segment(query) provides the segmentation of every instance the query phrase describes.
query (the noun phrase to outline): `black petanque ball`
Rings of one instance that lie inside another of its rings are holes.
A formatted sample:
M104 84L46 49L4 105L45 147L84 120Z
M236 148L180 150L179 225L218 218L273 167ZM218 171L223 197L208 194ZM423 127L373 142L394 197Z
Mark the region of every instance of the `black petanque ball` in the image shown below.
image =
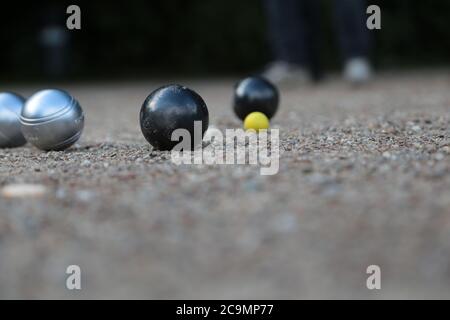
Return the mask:
M160 88L152 92L145 100L140 111L140 124L142 132L147 141L156 149L161 150L171 150L180 141L172 141L172 133L177 129L185 129L190 133L191 139L191 150L202 141L195 141L194 128L194 121L201 121L201 139L209 126L209 115L207 107L201 96L192 90L184 86L178 85L169 85Z
M279 93L277 88L267 80L258 76L246 78L236 84L234 94L233 107L236 114L241 120L245 119L247 115L253 112L263 112L269 119L274 116L278 108L279 100Z

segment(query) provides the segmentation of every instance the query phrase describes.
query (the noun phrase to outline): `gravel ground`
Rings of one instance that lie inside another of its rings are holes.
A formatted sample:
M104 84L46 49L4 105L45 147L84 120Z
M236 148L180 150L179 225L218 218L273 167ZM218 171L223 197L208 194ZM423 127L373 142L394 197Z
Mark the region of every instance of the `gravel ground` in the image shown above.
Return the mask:
M333 78L318 86L283 89L281 110L273 120L273 127L280 129L281 143L280 172L272 176L261 176L258 167L238 165L214 166L174 165L167 153L153 151L140 133L138 114L142 101L155 86L173 80L117 83L59 84L78 98L86 113L85 133L77 145L63 152L42 152L29 145L21 148L0 150L0 187L25 183L45 186L46 193L26 198L0 197L0 298L300 298L450 298L450 78L447 71L381 74L370 86L354 89ZM233 116L230 104L233 80L182 80L205 98L210 110L210 123L221 129L238 127L242 124ZM82 291L70 291L65 288L66 267L72 264L80 265L82 273ZM370 291L366 287L366 267L373 264L380 265L382 274L382 289ZM46 84L3 88L29 95Z

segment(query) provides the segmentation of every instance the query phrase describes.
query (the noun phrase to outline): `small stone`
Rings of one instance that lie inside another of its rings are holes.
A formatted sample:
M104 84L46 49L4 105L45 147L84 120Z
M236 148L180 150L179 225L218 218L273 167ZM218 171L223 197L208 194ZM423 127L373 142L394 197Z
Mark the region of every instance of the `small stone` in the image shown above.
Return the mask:
M445 146L441 148L441 151L447 154L450 154L450 146Z
M55 194L58 199L62 199L66 198L67 194L66 190L62 188L58 188Z
M35 197L39 197L43 196L47 193L47 189L44 185L34 184L11 184L6 186L1 189L1 195L6 198L16 198Z
M89 190L79 190L75 192L75 196L78 200L82 202L87 203L94 199L95 197L95 193Z
M391 153L387 151L385 151L385 153L384 151L382 155L383 157L389 159L387 158L391 158Z
M302 173L307 174L309 174L313 172L314 171L314 167L311 165L305 165L301 167L301 169Z

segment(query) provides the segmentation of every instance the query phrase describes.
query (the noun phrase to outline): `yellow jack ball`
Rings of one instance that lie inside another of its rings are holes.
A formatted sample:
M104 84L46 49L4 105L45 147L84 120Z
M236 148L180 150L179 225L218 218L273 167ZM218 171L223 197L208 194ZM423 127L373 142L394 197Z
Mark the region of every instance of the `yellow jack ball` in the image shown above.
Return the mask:
M244 127L246 130L253 129L256 131L258 131L262 129L268 129L270 125L268 117L263 113L259 112L253 112L249 114L245 117L244 123Z

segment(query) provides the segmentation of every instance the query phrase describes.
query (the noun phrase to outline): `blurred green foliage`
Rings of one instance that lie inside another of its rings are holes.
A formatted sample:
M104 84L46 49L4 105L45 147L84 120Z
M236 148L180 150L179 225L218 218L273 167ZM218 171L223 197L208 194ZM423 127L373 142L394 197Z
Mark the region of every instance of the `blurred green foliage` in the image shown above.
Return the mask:
M173 0L159 1L135 0L126 2L105 1L92 1L79 4L82 11L82 31L71 31L72 75L83 77L109 77L113 75L148 76L163 74L192 75L205 75L245 73L257 70L270 60L270 50L266 40L266 24L261 0L188 0ZM431 66L448 64L450 56L450 0L423 1L419 0L374 0L367 4L378 4L382 10L382 30L370 32L374 38L373 60L378 68ZM46 5L39 3L26 8L16 5L1 11L0 34L2 45L0 52L0 67L2 77L16 78L39 75L41 63L37 35L42 23L39 17L46 9ZM330 0L322 0L322 18L321 61L326 68L337 68L339 63L334 35ZM58 0L60 21L64 25L66 16L64 3Z

